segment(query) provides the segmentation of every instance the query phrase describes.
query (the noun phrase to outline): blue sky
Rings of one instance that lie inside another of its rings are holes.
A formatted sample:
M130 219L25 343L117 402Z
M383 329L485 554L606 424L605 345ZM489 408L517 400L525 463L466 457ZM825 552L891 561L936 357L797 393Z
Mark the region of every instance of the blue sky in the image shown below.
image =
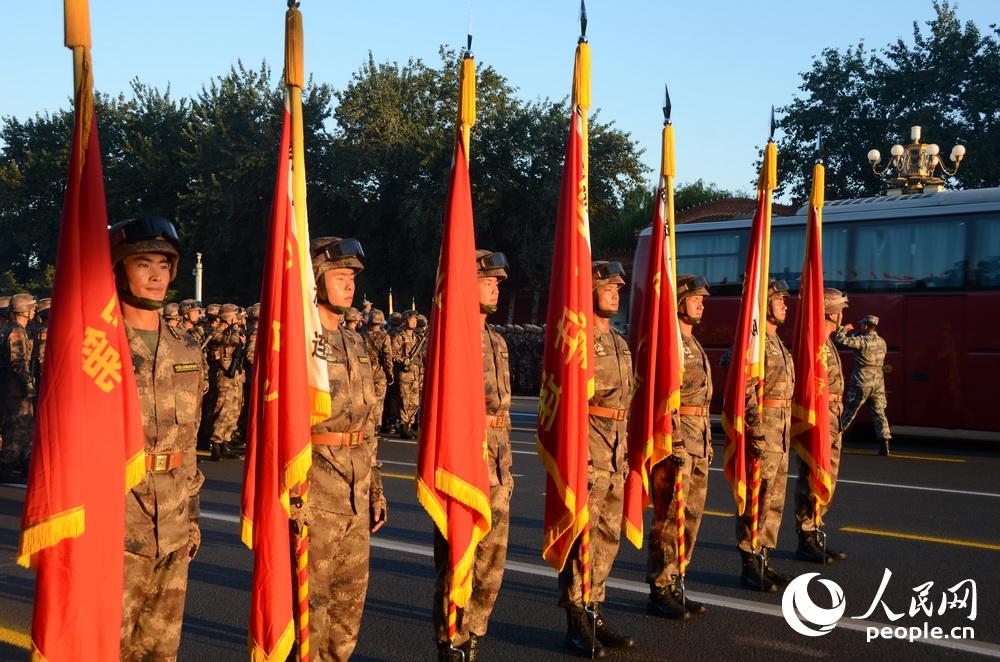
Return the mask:
M604 121L612 120L646 148L643 161L658 169L663 84L670 84L677 143L678 179L682 182L701 178L729 189L749 189L758 148L766 139L769 107L787 104L796 95L800 75L824 47L844 48L863 39L868 46L880 47L900 37L910 40L913 20L922 24L933 16L932 0L840 0L836 3L772 0L768 2L709 0L681 3L671 0L590 0L588 33L593 57L593 103ZM476 58L500 70L525 98L563 98L570 89L573 51L579 31L577 0L508 0L501 2L426 0L369 0L365 2L303 0L306 70L319 80L341 88L372 50L377 61L419 58L436 64L439 44L463 45L471 14ZM133 77L181 96L191 95L239 59L253 68L266 59L277 73L281 68L284 0L90 0L96 87L106 93L128 92ZM22 117L67 106L72 84L70 52L63 47L62 1L5 2L0 42L0 115ZM1000 19L1000 0L959 0L959 16L984 28ZM858 167L866 167L864 156L871 145L857 145Z

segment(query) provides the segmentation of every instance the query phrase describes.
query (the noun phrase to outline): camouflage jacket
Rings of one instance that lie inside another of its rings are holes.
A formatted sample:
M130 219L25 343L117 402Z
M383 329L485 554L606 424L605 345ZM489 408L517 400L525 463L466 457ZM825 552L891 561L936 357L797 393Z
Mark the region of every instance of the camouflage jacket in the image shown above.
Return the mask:
M855 368L851 377L851 386L862 387L874 383L882 383L884 379L883 368L887 352L887 345L884 339L875 331L865 334L854 334L848 335L844 327L840 327L833 336L834 342L837 346L853 350L855 361Z
M31 360L32 369L36 380L40 380L43 365L44 365L48 328L47 324L40 322L33 321L29 326L34 342Z
M789 446L791 406L782 408L762 406L763 417L758 416L757 394L752 384L748 382L747 399L745 418L748 427L755 436L763 436L765 440L765 450L772 452L786 452ZM765 372L763 391L763 400L782 400L789 401L793 398L795 377L793 357L778 336L767 334L764 354Z
M151 354L148 346L134 330L126 326L139 395L146 453L184 453L183 465L172 471L149 472L126 498L126 532L125 549L137 555L159 558L189 543L191 522L196 522L199 515L199 494L204 478L196 463L196 442L201 413L201 400L206 387L203 376L203 357L195 341L181 331L169 328L161 320L159 340L155 356Z
M225 330L213 335L206 346L207 358L209 365L213 372L229 370L236 355L243 351L242 347L243 343L240 339L240 328L234 324Z
M31 363L34 344L34 339L28 329L15 322L11 321L0 330L0 379L3 383L0 387L3 391L0 395L10 398L21 398L30 397L31 392L35 385Z
M830 420L830 425L832 433L840 433L840 418L844 409L843 395L845 391L845 384L841 359L832 338L828 337L825 344L825 350L827 354L827 379L828 391L831 396L841 396L836 402L832 397L829 402Z
M482 332L482 346L485 389L485 403L487 415L494 416L509 415L511 404L511 388L508 347L503 337L496 331L487 326ZM487 437L489 472L491 484L508 484L511 478L512 456L510 442L510 425L503 428L487 427Z
M631 353L625 340L613 330L607 333L594 330L595 352L595 393L588 403L593 406L628 410L633 394ZM590 464L596 470L618 472L625 470L626 444L626 419L614 420L590 414L589 418L590 430Z
M313 445L313 461L309 473L308 506L340 514L368 513L370 473L374 462L375 424L371 415L376 403L372 366L362 338L357 332L342 328L336 331L324 330L323 342L316 345L315 355L325 359L327 363L331 401L331 417L311 427L313 435L331 432L362 432L365 440L359 447Z
M708 407L712 402L713 388L709 359L700 342L692 335L682 336L683 365L684 369L680 402L681 406ZM682 448L693 456L702 457L709 455L711 444L711 428L709 416L697 415L679 415L673 438L673 444Z
M414 354L421 337L416 333L410 334L402 332L392 338L392 351L393 359L398 375L398 379L403 382L421 381L424 357L425 352L421 350L420 354ZM402 369L409 361L409 370Z
M254 363L256 356L255 357L258 329L258 322L252 322L247 325L246 336L247 339L244 358L246 366L250 366Z
M370 361L373 367L373 376L376 383L380 385L386 384L392 380L393 372L393 362L392 339L386 330L380 329L368 329L363 336Z

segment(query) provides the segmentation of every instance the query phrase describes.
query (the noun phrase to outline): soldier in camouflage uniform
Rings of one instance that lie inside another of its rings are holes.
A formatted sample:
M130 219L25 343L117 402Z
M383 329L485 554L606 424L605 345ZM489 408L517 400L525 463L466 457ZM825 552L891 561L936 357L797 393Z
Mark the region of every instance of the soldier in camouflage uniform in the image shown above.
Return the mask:
M305 504L299 499L294 499L293 517L298 524L309 524L310 652L318 661L348 661L357 641L368 583L370 534L378 530L387 520L387 507L374 453L375 433L372 416L375 400L372 366L360 335L340 325L354 295L356 274L363 269L361 245L355 240L324 237L313 240L310 247L324 338L313 351L327 362L332 401L331 418L312 426L313 461L308 475L309 489Z
M34 339L31 362L36 384L40 386L47 344L47 336L51 306L51 298L43 298L38 301L35 317L29 326ZM36 387L36 405L38 395Z
M0 450L0 482L18 482L26 477L33 439L34 419L34 407L37 385L31 362L33 352L34 338L28 327L34 316L37 303L34 297L26 293L18 293L11 298L9 310L9 321L0 332L0 405L3 409L3 446Z
M405 311L401 331L393 338L392 351L395 368L395 379L398 389L398 399L400 426L400 436L405 439L412 439L416 437L414 430L421 394L423 375L424 348L426 344L417 333L417 314L413 311Z
M201 302L194 299L184 299L179 304L179 312L181 316L181 327L197 341L201 345L205 339L205 335L203 327L199 324L205 311Z
M751 509L748 503L743 515L736 519L736 535L743 564L741 577L745 585L757 590L775 591L779 585L786 585L791 579L771 567L769 555L777 545L778 532L784 508L790 441L791 403L794 391L794 370L793 357L777 334L777 327L786 321L788 288L784 281L771 280L768 287L768 296L764 358L765 373L761 406L763 413L762 417L758 415L758 398L754 385L748 384L744 418L749 435L748 450L761 465L761 484L759 494L759 551L751 548ZM763 574L758 560L753 555L758 552L764 556Z
M475 662L478 658L479 641L486 633L489 619L501 586L506 559L510 520L510 500L513 489L510 416L511 390L508 348L504 338L486 324L487 316L496 312L499 293L499 283L508 277L508 265L504 254L481 249L476 252L479 290L487 429L486 434L492 528L477 546L473 570L472 592L465 608L458 610L457 632L453 644L465 652L464 662ZM449 544L435 526L434 535L436 577L433 613L440 660L455 659L449 640L447 618L448 608L447 588L449 583Z
M605 597L605 585L619 548L625 477L628 471L627 458L626 417L633 393L631 353L625 340L609 325L619 308L619 290L625 284L623 267L617 262L594 261L592 265L594 309L595 392L589 403L589 462L588 469L591 585L590 604L585 604L582 591L582 568L579 539L575 542L559 575L560 606L566 609L568 625L566 643L575 653L603 658L606 648L629 648L635 645L631 638L612 629L605 619L601 606Z
M220 307L218 330L210 339L206 347L210 378L214 393L211 427L212 461L238 457L230 445L235 434L241 411L245 370L244 362L246 340L237 323L237 308L234 304L228 303Z
M125 569L120 659L171 661L177 658L183 617L189 564L200 545L199 494L204 478L197 468L195 450L201 399L207 387L203 377L203 358L197 343L186 334L163 323L158 312L170 281L176 276L180 245L171 222L160 218L127 220L110 228L112 263L137 384L145 439L146 476L126 497Z
M653 468L651 479L654 516L648 543L647 579L650 585L649 612L677 620L705 612L705 606L688 598L682 591L679 578L681 574L677 558L678 537L675 486L676 472L681 472L683 481L685 530L684 540L687 560L692 558L707 496L709 469L713 456L709 412L713 391L710 362L701 344L693 335L693 327L701 323L704 310L704 299L710 294L707 281L702 276L682 275L677 280L678 312L683 354L683 379L680 396L680 406L673 418L672 454L668 461L660 462Z
M859 322L860 330L856 333L848 334L854 327L850 324L837 330L834 336L834 342L839 347L853 350L855 358L855 365L845 397L845 407L841 422L843 433L848 431L861 407L868 401L876 434L880 442L880 455L886 456L890 454L891 431L885 413L887 405L883 368L887 352L887 345L884 339L878 335L879 317L868 314Z
M162 316L167 325L173 328L177 328L180 326L181 318L179 311L179 303L171 302L164 305Z
M377 431L387 432L387 422L382 419L388 386L393 382L393 360L391 339L387 331L382 328L385 318L384 314L381 310L373 309L370 314L369 323L364 330L363 335L373 371L376 397L376 403L373 413L373 422Z
M344 316L344 327L352 331L360 332L359 328L362 322L362 314L357 308L351 307Z
M841 417L844 407L844 380L841 360L831 336L841 326L844 309L848 307L848 298L841 290L827 287L824 291L824 308L827 337L823 351L826 356L826 377L829 404L831 501L835 490L842 450ZM845 559L847 554L836 551L821 543L817 534L816 510L809 483L811 469L800 457L795 493L795 506L796 528L799 538L799 542L796 552L797 557L806 561L823 564ZM829 509L830 503L820 506L819 513L821 521Z

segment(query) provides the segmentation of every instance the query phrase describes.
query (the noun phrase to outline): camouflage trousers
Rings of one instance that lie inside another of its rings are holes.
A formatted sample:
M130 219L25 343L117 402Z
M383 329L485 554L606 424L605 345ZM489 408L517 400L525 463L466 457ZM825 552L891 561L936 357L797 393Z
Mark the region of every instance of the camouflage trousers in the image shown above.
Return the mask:
M212 414L212 422L211 443L230 442L234 437L240 417L243 397L243 389L241 381L237 378L232 380L220 375L218 385L217 396L214 403Z
M411 382L398 382L399 392L399 417L402 424L413 426L416 422L417 412L420 402L421 381L413 381Z
M605 583L618 553L623 509L624 474L591 469L589 478L590 548L591 590L590 602L601 603L605 600ZM583 570L580 552L581 535L573 545L563 569L559 574L560 606L566 608L574 605L580 607L584 606L582 587Z
M818 527L815 518L815 505L809 484L810 470L809 466L800 459L795 491L795 507L796 529L799 533L815 531ZM840 432L840 415L842 407L841 403L831 403L830 407L831 447L830 455L831 499L829 504L819 506L820 526L823 518L829 510L832 501L838 475L842 448L842 436Z
M339 514L311 507L309 533L309 575L310 645L311 659L323 662L344 662L350 658L357 642L365 601L369 575L369 515L367 507L356 514Z
M648 541L647 581L652 586L664 587L669 585L673 577L681 574L677 560L678 545L677 506L675 490L676 472L680 470L683 478L685 531L684 539L686 559L690 562L694 550L707 496L709 469L712 459L710 449L708 457L695 457L687 454L684 467L679 468L667 459L654 466L652 474L652 499L654 515Z
M488 622L500 590L506 561L510 519L509 505L513 487L512 481L505 484L490 485L490 505L492 517L492 528L477 546L474 564L472 594L465 608L457 609L457 631L454 643L457 647L468 641L470 633L481 637L487 633ZM447 612L448 608L447 591L451 577L449 570L449 545L435 526L434 558L436 571L434 602L432 612L438 643L448 642Z
M845 433L853 423L862 406L867 402L871 412L873 425L878 439L891 439L891 433L889 424L885 414L887 404L884 381L878 380L877 382L859 386L853 383L848 385L844 400L844 412L841 418L841 428Z
M769 549L776 548L785 499L789 456L788 452L765 451L761 464L761 484L759 494L758 536L760 546ZM751 483L747 483L747 500L744 515L737 517L736 524L736 535L739 549L748 552L756 551L751 548Z
M188 579L189 558L188 547L185 546L159 558L144 557L125 551L125 567L120 657L123 662L140 661L168 662L176 660L180 641Z
M7 397L3 417L3 444L0 448L0 465L15 465L21 463L27 463L30 459L33 440L34 426L34 406L32 398Z
M374 423L376 432L380 430L383 424L383 413L387 394L388 386L385 381L376 381L375 386L375 390L376 402L372 412L371 419Z

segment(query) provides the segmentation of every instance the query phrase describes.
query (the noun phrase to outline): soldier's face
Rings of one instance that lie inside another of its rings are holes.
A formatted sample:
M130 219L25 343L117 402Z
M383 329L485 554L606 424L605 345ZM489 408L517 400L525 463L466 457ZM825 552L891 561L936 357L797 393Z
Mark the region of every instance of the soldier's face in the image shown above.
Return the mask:
M686 316L693 320L701 320L704 312L704 295L694 295L685 298Z
M356 330L359 324L359 322L355 320L351 320L346 322L346 327L351 330Z
M606 284L598 286L596 293L597 304L600 310L606 312L614 314L618 312L620 303L619 290L619 284Z
M498 279L495 277L480 277L478 280L479 287L480 305L485 306L496 306L498 301L499 293Z
M787 314L787 304L784 296L777 296L772 299L771 304L771 311L772 315L779 324L785 322Z
M417 318L414 316L409 316L406 321L406 325L408 329L416 329L418 322Z
M355 290L355 273L353 269L347 268L335 268L327 271L323 274L325 287L330 304L334 306L350 307L352 303Z
M143 253L126 257L124 261L126 277L131 291L134 296L161 302L165 297L171 274L171 262L165 255L153 253Z
M202 310L190 310L187 314L187 319L193 323L197 323L201 319L202 315Z

